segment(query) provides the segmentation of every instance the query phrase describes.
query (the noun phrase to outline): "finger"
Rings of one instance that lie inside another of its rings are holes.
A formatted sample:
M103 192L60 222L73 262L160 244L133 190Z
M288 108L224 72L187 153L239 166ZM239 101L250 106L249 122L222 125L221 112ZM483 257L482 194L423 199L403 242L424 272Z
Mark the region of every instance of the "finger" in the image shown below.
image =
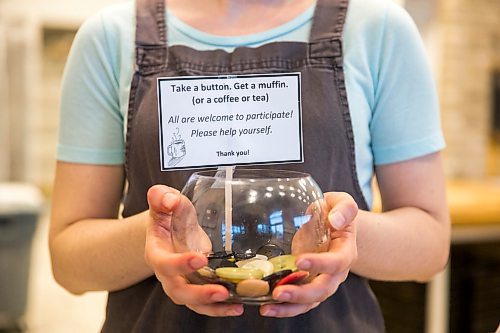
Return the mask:
M179 276L164 278L158 275L157 275L162 283L164 292L168 295L175 304L182 305L205 305L225 301L229 296L229 291L223 286L215 284L207 284L203 285L189 284L185 278Z
M320 300L324 301L335 293L336 293L340 285L347 279L349 272L350 271L346 270L333 275L327 274L321 274L317 276L308 284L304 285L304 288L300 290L300 293L297 299L303 301L312 301L307 298L309 294L316 294L323 298L315 298L316 301ZM324 293L321 293L321 290L324 290Z
M328 219L332 226L336 229L343 229L353 221L357 215L358 211L358 207L356 203L352 197L348 193L342 192L326 192L325 195L325 199L327 206L331 208L328 215Z
M314 272L330 274L336 274L343 271L348 270L357 259L357 249L354 235L346 238L335 238L330 241L330 249L334 251L317 253L308 253L300 255L297 259L296 264L300 270L305 270L310 272Z
M266 304L261 306L260 311L260 315L268 317L275 317L280 318L293 317L305 313L319 305L319 301L315 303L307 304L280 303L282 304Z
M192 252L174 253L164 248L168 246L160 239L156 238L152 238L148 240L147 239L145 255L148 263L156 273L162 276L169 277L167 276L185 275L194 271L208 264L207 257L200 253ZM150 243L158 243L158 245L152 244Z
M276 288L273 292L273 298L283 302L307 304L315 302L321 302L323 301L335 292L338 287L339 280L330 275L322 274L315 278L319 280L314 283L312 282L299 286L295 285L283 285Z
M155 185L148 190L148 202L150 206L149 212L151 217L147 235L162 239L157 245L169 251L182 252L194 251L209 252L211 249L211 243L208 237L198 223L196 210L191 201L177 190L161 185Z
M324 301L336 292L339 286L347 277L347 272L343 272L333 275L323 274L319 275L312 281L310 283L298 286L296 285L283 285L276 288L273 292L273 298L281 302L305 304L310 304Z
M216 303L218 304L206 305L187 305L187 307L196 312L205 315L213 317L237 316L242 315L244 311L243 304L230 304Z
M148 191L147 195L147 199L150 209L156 212L158 212L170 214L173 210L178 204L180 199L180 192L173 188L163 185L153 185Z

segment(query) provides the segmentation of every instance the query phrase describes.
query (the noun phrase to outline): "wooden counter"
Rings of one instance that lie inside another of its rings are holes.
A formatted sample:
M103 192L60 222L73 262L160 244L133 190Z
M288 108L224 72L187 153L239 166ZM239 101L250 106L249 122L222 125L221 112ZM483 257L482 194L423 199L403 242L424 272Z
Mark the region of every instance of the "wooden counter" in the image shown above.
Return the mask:
M448 182L447 194L452 224L457 225L500 224L500 179L492 179L488 180L452 180Z
M495 179L481 180L467 180L463 179L451 180L447 181L447 199L450 211L451 220L453 225L477 225L500 224L500 178ZM381 199L375 185L374 190L373 211L381 211Z
M456 179L447 181L447 199L449 207L452 225L452 243L466 243L475 242L496 241L500 240L500 178L492 178L479 180L465 179ZM374 186L374 192L373 211L381 211L381 202L378 190Z
M452 225L452 231L451 238L452 244L495 242L500 241L500 178L495 179L475 180L449 180L447 187L447 193Z

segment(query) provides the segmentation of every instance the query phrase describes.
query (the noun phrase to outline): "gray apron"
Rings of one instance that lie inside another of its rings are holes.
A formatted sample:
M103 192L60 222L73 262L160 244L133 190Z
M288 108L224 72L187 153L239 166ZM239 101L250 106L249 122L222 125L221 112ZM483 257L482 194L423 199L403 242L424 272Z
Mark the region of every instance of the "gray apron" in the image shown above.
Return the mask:
M357 179L354 152L354 140L344 80L341 38L348 5L348 0L318 0L309 43L291 42L274 42L255 48L240 47L229 53L222 50L199 51L183 46L166 47L165 0L137 0L136 69L131 88L126 143L126 174L129 185L124 204L124 217L148 210L146 192L153 184L164 184L181 189L192 171L160 171L160 160L156 78L192 75L249 74L302 72L302 90L304 163L274 166L275 168L296 170L310 173L324 191L345 191L352 195L361 209L368 209ZM246 306L243 316L215 318L197 314L184 306L175 305L163 291L160 284L154 276L126 289L109 294L106 319L102 332L260 332L384 332L384 324L378 304L365 279L351 273L335 294L311 311L295 317L283 319L261 317L256 306Z

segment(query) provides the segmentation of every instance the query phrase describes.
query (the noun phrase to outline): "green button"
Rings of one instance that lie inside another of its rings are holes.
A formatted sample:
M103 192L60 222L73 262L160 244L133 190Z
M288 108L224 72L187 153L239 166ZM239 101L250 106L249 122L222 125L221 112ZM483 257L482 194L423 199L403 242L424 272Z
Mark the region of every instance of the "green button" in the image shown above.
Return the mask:
M259 269L251 269L235 267L223 267L215 269L216 275L221 278L236 283L243 280L250 279L261 279L263 276L263 272Z

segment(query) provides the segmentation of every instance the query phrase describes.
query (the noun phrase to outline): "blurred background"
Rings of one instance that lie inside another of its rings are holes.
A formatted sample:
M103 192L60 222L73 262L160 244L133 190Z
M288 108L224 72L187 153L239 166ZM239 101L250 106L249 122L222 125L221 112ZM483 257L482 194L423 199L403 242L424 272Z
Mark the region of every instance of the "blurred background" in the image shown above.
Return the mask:
M449 201L453 225L452 255L447 269L428 284L406 283L372 283L379 298L387 321L388 332L496 332L500 322L500 0L399 0L416 22L426 45L440 94L443 127L447 142L445 154ZM76 31L84 19L101 8L121 0L0 0L0 332L56 333L61 332L98 332L104 316L106 293L91 293L75 297L57 285L52 278L47 244L48 218L55 161L61 77L67 54Z

